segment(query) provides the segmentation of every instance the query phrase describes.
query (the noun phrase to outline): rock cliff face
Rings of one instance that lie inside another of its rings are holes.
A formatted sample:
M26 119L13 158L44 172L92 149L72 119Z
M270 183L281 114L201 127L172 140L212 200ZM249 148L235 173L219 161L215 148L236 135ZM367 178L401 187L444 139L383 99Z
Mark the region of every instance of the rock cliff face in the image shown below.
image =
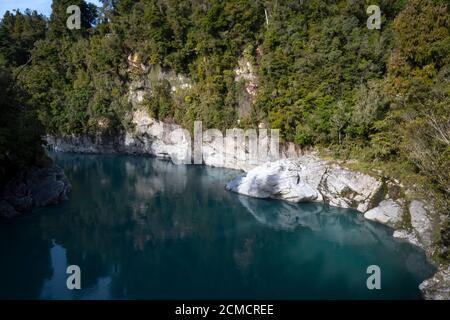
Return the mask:
M8 182L0 191L0 218L11 218L20 215L37 207L41 207L57 203L67 199L71 186L62 169L54 164L48 164L43 167L31 167L21 171Z
M54 150L60 152L91 153L119 153L149 155L169 159L175 158L182 159L188 159L192 153L192 141L189 140L187 135L183 134L181 126L174 124L169 124L155 119L149 116L145 110L141 108L137 108L132 115L132 122L133 128L126 132L113 136L95 135L97 136L73 136L57 137L48 135L45 139L49 147ZM245 151L245 158L230 156L223 147L220 147L212 136L204 135L202 144L203 152L203 161L205 165L247 171L265 162L256 159L252 162L245 159L249 157L248 151ZM282 146L280 156L283 158L295 157L302 153L291 143L287 143ZM223 140L227 139L226 135Z
M175 152L182 153L187 152L189 142L176 139L176 136L171 137L171 133L181 127L177 125L165 123L149 117L146 112L139 110L134 112L132 122L134 126L134 130L113 136L90 136L86 135L80 136L69 136L61 137L47 136L46 139L48 145L56 151L63 152L90 153L116 153L143 154L156 156L168 159L171 152Z

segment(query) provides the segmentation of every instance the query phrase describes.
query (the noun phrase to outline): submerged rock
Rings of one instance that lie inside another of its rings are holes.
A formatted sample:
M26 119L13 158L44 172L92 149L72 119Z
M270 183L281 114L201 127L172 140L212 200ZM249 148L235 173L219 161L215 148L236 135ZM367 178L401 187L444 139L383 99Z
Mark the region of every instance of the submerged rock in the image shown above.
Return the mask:
M21 171L8 182L2 189L0 193L0 218L11 218L19 215L36 208L58 203L67 199L69 193L71 188L70 184L62 169L56 165L52 164L48 164L43 167L30 167Z

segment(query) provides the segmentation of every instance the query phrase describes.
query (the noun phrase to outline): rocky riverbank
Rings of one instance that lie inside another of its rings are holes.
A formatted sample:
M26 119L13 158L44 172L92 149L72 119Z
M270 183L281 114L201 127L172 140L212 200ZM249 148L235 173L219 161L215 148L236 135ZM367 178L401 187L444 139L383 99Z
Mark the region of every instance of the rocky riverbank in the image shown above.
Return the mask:
M41 166L32 166L20 171L1 188L0 193L0 218L11 218L16 217L30 211L34 208L55 204L67 199L69 193L71 188L70 184L62 169L51 162Z
M366 219L378 222L396 229L393 236L406 239L412 243L427 250L433 246L433 238L436 215L431 208L419 199L408 199L401 190L401 186L393 181L387 181L381 178L353 171L331 162L323 160L316 156L311 154L288 159L284 159L273 162L268 162L257 167L229 182L226 188L231 191L257 198L267 198L285 200L293 202L323 202L338 207L355 209L363 213Z
M284 200L292 202L324 202L334 206L346 208L353 208L363 213L366 219L378 222L389 226L394 229L393 237L404 239L424 250L431 261L437 247L434 237L439 230L439 218L430 205L408 194L399 183L381 178L353 171L331 162L325 161L314 155L305 155L294 158L265 163L234 179L227 184L226 188L231 191L257 198L266 198ZM446 265L439 265L439 270L434 277L423 282L420 287L426 299L450 299L450 271Z

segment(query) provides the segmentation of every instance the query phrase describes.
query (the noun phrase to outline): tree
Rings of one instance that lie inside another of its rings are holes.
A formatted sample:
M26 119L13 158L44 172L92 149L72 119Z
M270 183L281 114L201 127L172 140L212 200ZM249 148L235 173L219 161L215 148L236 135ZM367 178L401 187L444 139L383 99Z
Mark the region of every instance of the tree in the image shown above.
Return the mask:
M7 11L0 22L0 54L10 66L16 67L26 63L30 57L30 52L37 41L42 39L45 37L46 29L46 18L35 11L26 10L23 14L18 9L14 14L9 11Z

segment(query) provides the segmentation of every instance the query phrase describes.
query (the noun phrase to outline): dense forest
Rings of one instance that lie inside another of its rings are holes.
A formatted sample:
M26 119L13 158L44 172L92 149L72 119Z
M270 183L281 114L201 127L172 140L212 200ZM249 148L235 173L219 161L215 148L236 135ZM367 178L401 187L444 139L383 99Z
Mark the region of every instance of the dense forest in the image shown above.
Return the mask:
M127 96L130 82L142 76L143 70L130 68L129 57L133 55L142 66L155 66L181 74L193 81L190 89L175 95L163 80L146 98L146 106L154 117L192 127L193 121L200 120L209 128L256 127L262 122L281 131L282 138L305 148L313 147L332 158L351 159L358 170L381 169L388 176L398 178L434 201L437 208L448 216L450 209L450 7L446 0L378 0L382 15L381 29L369 29L366 24L368 17L366 9L374 1L346 0L299 0L295 1L233 0L102 0L102 7L98 8L81 0L53 0L51 17L47 18L34 12L7 12L0 23L0 99L1 103L0 148L0 176L5 179L8 168L33 162L42 153L41 138L45 132L58 135L79 134L113 134L127 129L130 124L128 115L132 107ZM242 56L254 65L258 84L256 96L247 115L240 116L237 108L241 83L235 81L234 70ZM81 9L81 29L69 30L66 26L68 5L78 5ZM448 244L448 226L444 226L440 240Z

